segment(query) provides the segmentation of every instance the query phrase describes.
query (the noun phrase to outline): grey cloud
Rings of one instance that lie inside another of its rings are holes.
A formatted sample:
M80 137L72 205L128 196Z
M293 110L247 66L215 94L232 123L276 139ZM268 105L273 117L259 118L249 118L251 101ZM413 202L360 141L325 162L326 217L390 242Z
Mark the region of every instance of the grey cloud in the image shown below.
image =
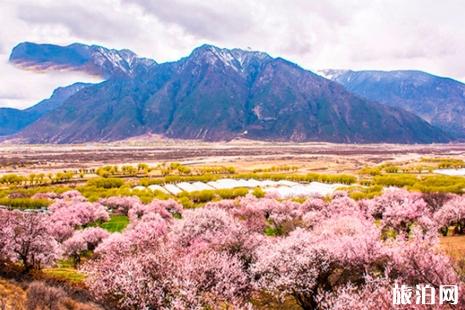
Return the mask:
M32 24L52 24L64 26L71 31L74 35L90 40L113 40L119 37L130 38L138 34L137 24L132 24L127 20L120 20L109 14L111 10L104 12L98 11L95 6L87 7L74 3L65 4L64 2L56 2L50 6L44 6L36 3L18 6L18 17L25 22Z
M21 41L49 42L63 45L76 41L85 43L89 41L112 48L128 48L142 55L162 61L175 60L189 53L194 47L206 42L220 46L244 48L248 46L296 62L303 67L312 69L334 67L356 69L417 69L465 80L465 62L462 56L465 52L465 28L463 24L463 0L413 0L409 1L399 0L382 1L364 0L327 0L323 1L291 0L119 0L0 0L0 17L2 24L0 31L0 53L7 54L11 48ZM45 96L60 83L54 80L20 76L15 72L8 73L7 55L0 58L0 92L15 89L34 98Z
M127 0L126 2L133 3L139 6L146 12L154 16L162 22L174 24L180 27L187 33L199 38L209 39L213 40L224 39L232 35L237 35L252 30L253 24L253 20L250 11L246 11L248 6L244 3L225 1L206 1L160 0L155 1L145 0Z

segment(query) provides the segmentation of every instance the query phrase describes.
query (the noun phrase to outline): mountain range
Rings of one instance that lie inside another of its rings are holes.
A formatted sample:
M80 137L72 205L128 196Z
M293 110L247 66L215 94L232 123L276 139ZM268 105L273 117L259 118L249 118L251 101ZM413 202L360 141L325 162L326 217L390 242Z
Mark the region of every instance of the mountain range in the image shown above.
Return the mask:
M60 87L56 88L50 98L41 101L32 107L22 110L11 108L0 108L0 136L5 136L14 134L20 131L37 120L45 114L52 111L58 107L67 99L83 88L90 85L89 83L82 83L78 82L65 87Z
M320 72L325 76L343 85L348 90L364 98L409 111L421 117L425 120L451 134L456 138L465 138L465 84L450 78L436 76L420 71L407 70L389 71L362 71L340 70L324 70Z
M451 136L447 131L430 124L428 119L413 110L398 104L391 104L354 91L336 78L343 76L341 71L323 72L327 77L332 73L333 82L282 58L274 58L265 53L238 49L225 49L205 44L193 50L191 54L175 62L160 63L139 57L127 50L118 51L101 47L76 44L63 47L46 44L22 43L13 49L10 62L27 69L53 70L57 69L78 70L102 76L107 80L98 84L76 84L56 90L50 99L26 110L16 110L18 117L3 117L3 113L13 113L7 109L0 109L0 134L16 134L9 137L18 141L34 143L76 143L92 141L112 141L147 134L158 134L166 137L215 141L242 138L276 141L323 141L353 143L385 142L396 143L426 143L450 141ZM11 125L10 133L3 133L4 119ZM132 60L121 62L123 55L132 55ZM102 58L109 61L95 61Z
M66 46L61 46L50 44L40 44L29 42L21 42L13 48L9 58L10 63L22 69L33 71L57 71L63 70L76 71L99 76L105 79L131 77L145 71L157 63L153 60L139 57L133 52L127 49L121 50L110 49L99 46L76 43ZM32 107L24 110L9 108L0 108L0 136L5 136L15 134L34 122L47 113L53 110L59 106L72 95L89 84L77 82L71 85L57 88L49 99L43 100Z

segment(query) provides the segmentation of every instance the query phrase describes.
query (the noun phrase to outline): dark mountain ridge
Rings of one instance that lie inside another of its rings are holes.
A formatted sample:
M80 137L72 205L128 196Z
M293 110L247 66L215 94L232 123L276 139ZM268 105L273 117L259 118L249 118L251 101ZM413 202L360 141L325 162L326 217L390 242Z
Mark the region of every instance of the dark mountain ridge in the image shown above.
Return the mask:
M76 43L64 46L49 44L40 44L29 42L22 42L13 48L9 58L10 63L22 69L36 71L58 71L63 70L80 71L89 74L100 76L105 79L130 77L143 72L156 65L155 60L139 57L132 51L125 49L121 50L109 49L101 46ZM58 107L69 97L90 84L79 82L68 86L57 88L50 97L27 109L23 110L11 108L0 108L0 136L12 135L18 132L44 115Z
M55 89L50 98L43 100L31 107L23 110L12 108L0 108L0 136L6 136L14 134L31 124L47 113L57 108L67 99L83 88L92 84L86 83L79 83L79 82L71 85Z
M265 53L231 49L222 49L208 44L197 48L188 56L177 61L155 65L131 75L114 76L102 83L86 87L70 97L52 113L48 113L23 131L18 137L31 143L76 143L90 141L111 141L149 133L184 139L200 139L214 141L244 137L252 139L283 141L324 141L354 143L383 142L402 143L425 143L450 141L448 135L409 112L368 101L350 93L342 86L281 58L273 58Z
M323 70L322 73L333 80L341 84L350 91L362 97L391 106L407 110L421 117L430 123L450 133L457 138L465 139L465 84L450 78L436 76L425 72L410 70L384 71L362 71L340 70Z

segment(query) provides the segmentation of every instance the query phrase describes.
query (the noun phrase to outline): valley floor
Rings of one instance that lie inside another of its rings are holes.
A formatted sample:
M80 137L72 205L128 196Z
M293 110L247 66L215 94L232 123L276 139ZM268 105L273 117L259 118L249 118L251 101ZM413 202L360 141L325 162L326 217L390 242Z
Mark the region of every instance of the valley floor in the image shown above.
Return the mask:
M461 159L465 159L465 144L440 144L418 145L382 144L370 144L356 145L352 144L306 143L299 144L285 143L273 143L249 141L236 141L225 143L211 143L196 141L181 141L147 142L135 141L103 144L55 145L22 145L0 144L0 174L12 172L26 173L42 171L50 172L66 169L74 169L98 167L107 164L130 164L144 162L148 164L154 164L162 162L177 161L191 166L202 165L231 165L248 170L258 169L272 165L296 165L304 167L309 172L326 172L330 173L353 172L364 166L376 165L386 161L403 161L414 160L429 156L453 157Z

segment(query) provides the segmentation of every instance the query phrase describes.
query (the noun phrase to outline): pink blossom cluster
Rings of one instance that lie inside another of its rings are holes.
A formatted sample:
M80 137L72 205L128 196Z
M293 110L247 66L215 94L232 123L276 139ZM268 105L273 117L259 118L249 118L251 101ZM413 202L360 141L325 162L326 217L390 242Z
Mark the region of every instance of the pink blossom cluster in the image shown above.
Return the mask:
M7 261L19 262L30 269L53 263L63 253L79 264L82 257L87 257L81 268L86 274L90 292L98 299L116 309L215 309L220 308L251 309L264 298L278 307L290 299L303 309L369 309L378 307L389 309L391 304L391 287L396 282L408 285L427 284L437 287L442 284L456 284L465 289L455 262L442 252L438 240L438 228L452 226L465 227L465 203L461 196L452 196L432 208L421 194L390 188L377 198L356 202L340 191L330 201L317 197L309 197L305 202L248 196L236 199L212 202L201 208L185 210L175 200L155 200L148 204L143 204L135 197L111 197L94 204L83 200L76 192L57 199L45 214L0 210L0 264ZM127 214L131 222L123 232L110 234L102 229L88 226L96 222L108 220L108 213L103 205L118 213Z
M374 218L381 220L383 229L391 229L398 233L409 234L414 227L420 228L425 232L439 230L446 236L450 227L454 227L456 234L465 234L465 196L450 194L422 194L399 189L386 189L384 194L371 200L367 200L361 203L362 207L368 211Z
M389 188L384 191L383 195L361 203L374 218L381 220L383 230L387 231L391 230L397 233L408 235L414 225L420 227L425 231L437 229L432 218L432 214L427 204L420 193L410 192L402 189L394 188Z
M163 218L168 220L173 218L173 215L178 214L179 216L182 212L182 206L176 201L172 199L167 200L155 200L148 204L135 203L128 211L128 215L131 222L136 222L140 219L146 214L153 213L157 213Z
M433 222L431 211L418 194L400 190L389 190L379 198L359 203L342 194L337 194L330 203L315 197L302 203L268 198L258 199L252 196L210 203L202 208L182 211L182 219L169 218L165 204L155 201L152 206L138 207L130 211L131 225L120 234L113 234L97 246L94 257L84 268L88 275L88 284L98 299L115 302L117 308L198 309L228 306L239 309L251 309L256 296L266 296L278 305L291 298L304 309L366 309L364 298L371 298L373 306L391 303L391 286L397 281L410 285L425 283L438 287L441 283L455 283L463 285L452 261L439 249L437 229ZM267 227L277 228L277 235L266 236ZM395 232L387 239L386 234L387 226Z
M100 243L110 235L106 230L96 227L90 227L82 230L75 231L73 235L68 239L63 242L64 255L73 258L74 264L77 265L80 263L81 256L87 251L93 251L97 246Z
M79 191L75 190L70 190L60 194L53 192L40 192L35 194L30 198L35 199L43 199L54 200L58 199L71 200L88 201L87 200Z
M57 200L66 200L83 201L87 201L87 199L77 190L71 190L58 194L60 193L50 192L40 192L35 194L30 198L34 199L38 199Z
M235 200L226 200L207 204L206 208L215 207L226 210L240 220L244 222L248 229L258 232L262 232L264 228L268 226L274 229L280 233L285 233L290 231L301 225L304 219L304 215L312 211L321 211L326 209L327 205L323 199L313 197L308 199L302 204L288 200L281 201L271 198L256 198L252 195L247 195L246 197Z
M112 197L100 199L99 202L101 204L112 210L113 213L127 215L130 209L136 206L138 206L142 204L139 198L134 196L112 196Z
M434 213L434 220L441 229L443 234L447 234L449 226L455 226L455 232L459 234L465 234L465 197L457 195L453 197L445 203L443 207L438 210Z
M57 258L61 256L61 248L59 244L49 232L48 227L48 216L41 213L14 211L0 209L0 263L12 262L22 264L26 272L35 269L39 269L54 263Z
M56 193L52 192L40 192L35 194L30 198L35 199L39 199L52 200L60 198L60 195Z
M94 203L78 200L64 200L60 199L55 201L48 209L50 215L49 218L49 229L56 238L57 240L62 241L70 237L75 229L85 226L92 223L108 221L110 217L104 206L98 203Z
M71 190L65 192L60 195L59 194L59 198L64 200L83 201L87 201L87 199L77 190Z
M247 234L244 226L226 211L218 208L203 208L195 210L185 211L182 219L175 221L163 218L158 212L146 213L140 219L133 223L121 234L115 234L104 240L97 248L94 260L83 268L88 272L88 283L97 298L116 300L120 309L148 308L167 309L199 309L210 306L216 306L226 302L238 306L245 306L250 297L251 289L250 275L245 267L253 261L252 255L260 240L252 234Z
M45 266L53 265L63 255L72 257L79 262L80 255L86 251L91 251L104 239L110 234L101 228L93 227L77 230L92 222L108 219L108 214L101 210L102 206L76 201L65 201L59 200L53 204L49 213L28 212L15 210L0 209L0 264L13 263L20 263L26 272L35 269L40 269Z

